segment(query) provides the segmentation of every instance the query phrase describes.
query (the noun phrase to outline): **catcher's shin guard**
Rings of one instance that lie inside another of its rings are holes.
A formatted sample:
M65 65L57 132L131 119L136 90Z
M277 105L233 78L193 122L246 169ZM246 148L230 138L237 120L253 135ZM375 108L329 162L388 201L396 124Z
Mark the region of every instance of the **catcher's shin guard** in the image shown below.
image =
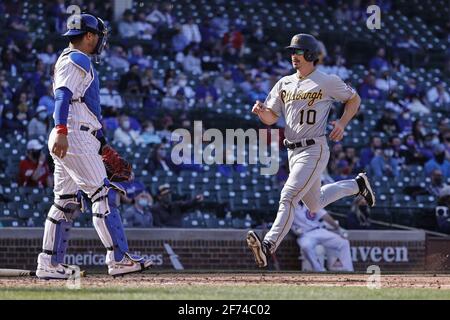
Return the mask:
M92 200L93 222L95 228L103 244L108 251L114 251L114 259L117 261L121 261L126 253L129 249L120 215L115 203L116 192L110 184L106 181L105 185L93 195Z
M55 265L59 263L63 264L68 244L70 232L73 220L79 212L84 210L84 206L83 199L80 192L76 194L55 195L55 201L49 211L45 224L43 243L43 248L42 252L51 256L51 263Z

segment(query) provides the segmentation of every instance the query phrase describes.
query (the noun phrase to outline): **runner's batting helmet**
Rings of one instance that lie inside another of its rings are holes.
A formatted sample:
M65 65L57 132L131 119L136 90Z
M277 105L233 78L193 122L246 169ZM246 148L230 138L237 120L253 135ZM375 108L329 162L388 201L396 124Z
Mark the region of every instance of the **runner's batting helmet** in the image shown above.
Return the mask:
M315 37L309 34L297 34L292 37L291 41L290 46L286 47L286 49L300 49L304 51L303 55L306 61L312 62L318 59L320 54L320 50L318 42Z
M103 49L106 44L108 32L107 28L103 20L99 18L89 14L81 14L79 15L72 15L67 21L67 31L62 35L69 37L76 36L90 32L99 35L99 40L93 54L99 55Z

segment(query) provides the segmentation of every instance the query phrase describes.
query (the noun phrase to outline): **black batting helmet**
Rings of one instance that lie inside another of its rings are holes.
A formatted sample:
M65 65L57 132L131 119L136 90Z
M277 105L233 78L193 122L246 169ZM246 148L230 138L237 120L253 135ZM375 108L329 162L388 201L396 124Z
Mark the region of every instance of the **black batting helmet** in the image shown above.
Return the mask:
M306 61L312 62L319 59L320 51L319 44L316 38L309 34L297 34L292 37L290 44L286 49L300 49L304 51L304 57Z

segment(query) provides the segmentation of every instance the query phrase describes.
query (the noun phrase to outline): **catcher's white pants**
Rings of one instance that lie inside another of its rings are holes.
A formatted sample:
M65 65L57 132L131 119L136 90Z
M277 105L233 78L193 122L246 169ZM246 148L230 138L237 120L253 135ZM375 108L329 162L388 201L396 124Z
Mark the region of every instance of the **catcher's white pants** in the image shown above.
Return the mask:
M80 131L78 125L73 125L68 128L68 141L69 147L66 156L61 159L51 152L56 136L56 129L53 129L49 137L48 146L55 165L54 178L54 188L55 200L59 195L68 194L76 194L78 190L83 190L90 199L98 189L103 186L107 175L99 150L101 145L98 139L90 131ZM93 224L103 244L108 250L112 250L114 245L113 236L108 228L104 217L111 212L108 202L108 197L104 197L103 200L94 202L92 206L93 215ZM44 242L48 247L52 247L55 240L55 232L50 228L51 224L46 223L44 234ZM108 194L109 189L105 187L101 191L96 193L95 199ZM52 212L50 208L49 217Z
M321 187L321 177L322 173L326 168L330 154L325 135L315 139L317 144L289 151L289 158L290 174L281 192L278 213L270 231L266 234L265 239L272 244L271 251L273 253L290 230L294 219L294 212L300 200L303 201L310 211L316 212L331 203L346 196L354 195L359 191L358 186L355 180L345 180L330 184L325 185Z
M68 137L67 135L69 147L66 156L62 159L56 156L51 152L56 135L56 129L52 130L49 137L48 146L55 165L54 178L54 191L55 195L70 194L74 194L79 190L83 190L90 198L96 190L104 184L104 180L107 176L105 168L101 157L98 152L100 148L100 141L88 131L83 131L68 127Z
M319 228L302 234L297 240L297 242L304 256L311 265L314 271L319 272L324 272L325 270L322 264L321 264L317 255L316 248L317 245L323 245L326 251L333 251L334 255L342 262L342 271L354 271L350 250L350 245L348 240L343 238L335 233L323 228Z

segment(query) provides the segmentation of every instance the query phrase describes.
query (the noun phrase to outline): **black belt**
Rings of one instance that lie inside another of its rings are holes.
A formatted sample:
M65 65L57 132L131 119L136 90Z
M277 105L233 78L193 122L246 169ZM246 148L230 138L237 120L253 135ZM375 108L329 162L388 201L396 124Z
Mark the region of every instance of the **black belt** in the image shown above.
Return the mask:
M85 102L85 98L84 97L80 97L77 99L71 99L71 103L76 102L84 103Z
M315 144L315 140L313 139L307 139L304 144L303 142L289 143L285 138L283 142L283 143L285 147L291 150L293 150L297 148L302 147L310 146Z
M82 131L89 131L90 129L89 127L82 125L80 127L81 132ZM96 136L96 134L97 130L94 130L90 133L95 136Z

